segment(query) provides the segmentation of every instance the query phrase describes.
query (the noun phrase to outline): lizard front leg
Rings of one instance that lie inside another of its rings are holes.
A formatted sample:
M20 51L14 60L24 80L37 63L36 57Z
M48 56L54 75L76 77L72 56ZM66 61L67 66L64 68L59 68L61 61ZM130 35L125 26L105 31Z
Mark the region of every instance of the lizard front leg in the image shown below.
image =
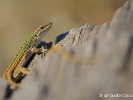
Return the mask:
M34 48L36 47L32 48L31 47L31 52L38 54L43 54L47 53L47 50L49 49L45 49L43 46L40 48Z
M31 52L38 54L43 54L43 57L47 52L52 46L52 42L51 41L47 43L43 41L41 41L35 49L35 47L31 48Z
M47 49L48 51L52 46L52 42L51 41L47 43L45 41L41 41L35 49L35 47L31 48L31 51L34 53L40 54L43 53L43 54L47 53Z

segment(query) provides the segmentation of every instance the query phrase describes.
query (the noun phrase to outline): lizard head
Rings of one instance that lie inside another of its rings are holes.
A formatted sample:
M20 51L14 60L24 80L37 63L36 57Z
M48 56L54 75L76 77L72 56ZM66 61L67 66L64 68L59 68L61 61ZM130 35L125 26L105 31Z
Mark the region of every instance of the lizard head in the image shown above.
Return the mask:
M50 22L44 25L41 25L40 27L35 30L34 35L37 39L41 40L44 36L50 29L52 26L52 22Z

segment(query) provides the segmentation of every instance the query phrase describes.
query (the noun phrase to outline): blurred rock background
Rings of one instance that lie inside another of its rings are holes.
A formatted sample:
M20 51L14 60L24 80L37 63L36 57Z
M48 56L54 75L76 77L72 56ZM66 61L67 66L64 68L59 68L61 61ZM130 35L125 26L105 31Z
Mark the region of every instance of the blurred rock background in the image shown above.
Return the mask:
M27 0L10 1L12 0L8 1L1 0L0 3L0 55L0 76L1 76L12 61L20 48L26 40L31 33L39 26L48 22L53 22L53 26L49 32L45 37L44 40L47 41L54 41L57 35L67 31L73 28L82 26L86 23L90 24L99 25L112 19L114 12L126 2L128 0L62 0L64 1L59 0L53 1L55 0L31 0L25 1Z

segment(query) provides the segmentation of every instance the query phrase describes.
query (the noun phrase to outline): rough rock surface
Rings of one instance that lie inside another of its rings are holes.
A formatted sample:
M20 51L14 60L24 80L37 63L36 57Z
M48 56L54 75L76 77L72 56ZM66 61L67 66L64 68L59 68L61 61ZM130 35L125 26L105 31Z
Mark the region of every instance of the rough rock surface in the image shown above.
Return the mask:
M69 31L65 38L57 42L56 46L59 45L64 47L66 51L71 55L73 59L83 59L79 64L78 60L72 61L68 58L64 56L68 53L61 54L60 52L56 51L43 57L37 55L34 60L29 66L38 66L32 75L28 75L24 81L22 87L17 89L13 91L11 96L7 99L14 100L132 100L133 97L133 38L133 0L129 0L123 7L117 10L112 20L112 21L100 26L95 26L86 24L80 28L75 28ZM7 91L5 92L7 85L7 83L3 81L0 81L6 84L0 84L0 100L4 100L4 96ZM132 96L132 97L124 97L126 96ZM118 97L112 97L114 96L120 96Z

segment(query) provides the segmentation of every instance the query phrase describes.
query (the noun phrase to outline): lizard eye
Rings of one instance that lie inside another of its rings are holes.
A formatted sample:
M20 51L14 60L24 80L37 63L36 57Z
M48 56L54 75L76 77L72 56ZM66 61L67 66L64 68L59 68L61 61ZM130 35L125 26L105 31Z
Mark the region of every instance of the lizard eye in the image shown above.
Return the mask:
M40 29L44 29L43 25L42 27L41 25Z

